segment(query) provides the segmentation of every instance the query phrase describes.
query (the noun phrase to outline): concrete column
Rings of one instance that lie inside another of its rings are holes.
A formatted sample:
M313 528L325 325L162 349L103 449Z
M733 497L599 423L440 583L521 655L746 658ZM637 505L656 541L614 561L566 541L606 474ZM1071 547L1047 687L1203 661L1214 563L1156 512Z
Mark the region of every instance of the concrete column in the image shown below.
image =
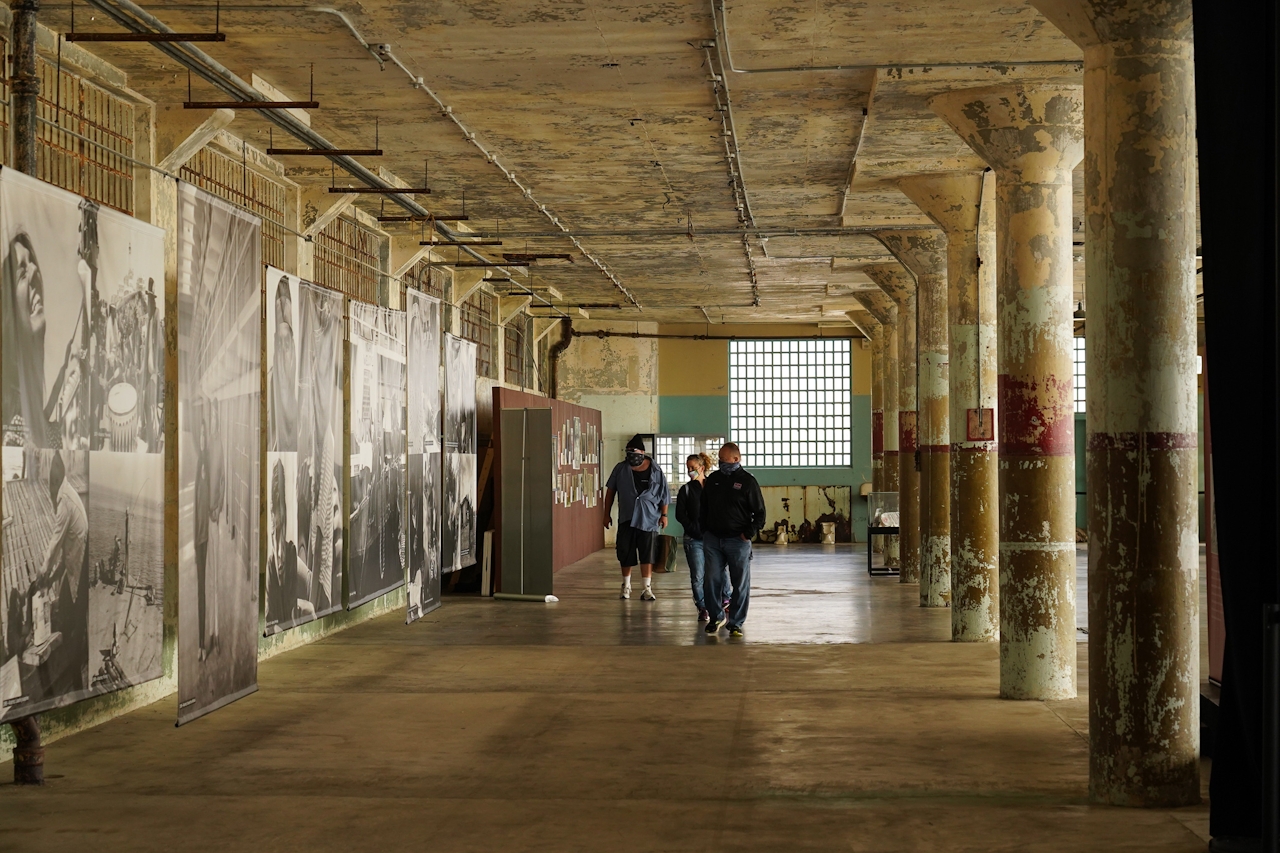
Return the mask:
M17 171L34 176L37 170L37 106L41 88L37 65L37 22L41 4L40 0L12 0L10 7L12 14L12 77L11 86L14 153L13 166Z
M883 458L880 491L899 492L900 475L899 466L899 389L898 309L895 302L880 289L858 292L854 296L880 324L882 363L881 379L882 385L882 426ZM900 541L898 536L884 537L885 566L900 567Z
M1000 616L1001 696L1013 699L1062 699L1076 696L1074 413L1072 394L1072 171L1083 154L1083 93L1081 87L1049 84L1007 84L1000 86L943 93L929 103L997 173L997 297L1000 541Z
M866 309L846 312L856 328L866 337L871 349L871 420L870 424L872 449L872 488L876 491L882 491L883 483L883 326Z
M899 546L899 580L903 583L919 583L921 574L920 469L918 465L917 398L916 282L900 263L868 265L864 271L897 305L898 384L898 480L900 523Z
M1085 51L1085 189L1088 406L1090 793L1095 802L1144 807L1172 807L1199 803L1199 682L1195 257L1196 155L1191 0L1152 4L1135 0L1033 0L1034 5Z
M950 535L952 631L953 641L992 641L998 638L998 555L999 535L997 450L994 419L996 391L995 290L994 244L984 258L979 241L979 219L982 212L994 224L994 180L988 182L990 197L984 211L984 172L958 172L916 176L899 181L899 186L947 235L947 320L949 327L948 389L950 460Z
M946 236L936 229L876 233L877 237L915 277L917 285L917 369L921 552L920 605L926 607L946 607L951 597L950 556L950 444L948 404L948 341Z

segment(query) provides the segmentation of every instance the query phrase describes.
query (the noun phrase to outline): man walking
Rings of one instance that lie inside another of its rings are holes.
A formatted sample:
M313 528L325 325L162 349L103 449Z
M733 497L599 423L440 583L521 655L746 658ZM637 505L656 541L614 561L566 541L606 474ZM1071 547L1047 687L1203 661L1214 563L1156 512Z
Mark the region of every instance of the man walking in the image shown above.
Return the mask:
M645 453L642 436L637 435L627 442L625 460L616 465L608 478L604 505L605 527L611 526L611 512L616 495L619 500L619 527L615 544L622 575L621 599L630 599L632 568L639 564L644 582L641 598L645 601L656 601L651 585L653 565L659 532L666 527L670 496L668 484L662 471Z
M727 443L719 450L719 468L707 477L702 491L701 516L707 580L712 601L720 601L724 595L722 575L726 565L733 590L727 613L714 612L705 629L707 634L715 635L727 622L731 636L741 638L749 604L752 540L765 524L765 513L762 492L755 478L741 467L739 447L733 443Z

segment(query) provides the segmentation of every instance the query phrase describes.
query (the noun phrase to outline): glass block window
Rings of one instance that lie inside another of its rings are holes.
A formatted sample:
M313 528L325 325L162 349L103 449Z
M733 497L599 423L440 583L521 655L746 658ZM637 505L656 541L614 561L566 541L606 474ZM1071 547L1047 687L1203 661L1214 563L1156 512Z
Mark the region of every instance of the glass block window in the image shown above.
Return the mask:
M834 339L764 340L730 341L730 439L740 445L744 467L833 467L851 465L851 341L847 338Z
M1074 412L1079 413L1086 412L1086 338L1076 336L1073 340L1073 378Z
M688 479L685 461L689 456L704 452L712 458L713 471L719 449L725 442L723 436L707 435L656 435L653 457L666 476L673 495Z

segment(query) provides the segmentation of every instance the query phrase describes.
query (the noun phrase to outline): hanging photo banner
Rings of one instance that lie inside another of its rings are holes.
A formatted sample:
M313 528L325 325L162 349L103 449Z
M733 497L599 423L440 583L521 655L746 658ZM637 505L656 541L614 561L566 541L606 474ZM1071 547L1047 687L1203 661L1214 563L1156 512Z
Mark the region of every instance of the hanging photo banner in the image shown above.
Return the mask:
M3 233L3 359L0 363L4 520L0 586L0 721L22 717L160 677L163 623L164 425L164 231L17 172L0 171L0 229Z
M441 605L441 463L440 421L441 315L439 301L411 288L406 290L407 308L408 438L409 574L406 623L411 623Z
M349 455L350 498L347 577L348 583L347 609L352 609L405 584L406 479L405 366L405 313L350 300L349 305L350 408Z
M184 724L256 690L258 635L262 276L260 219L184 182L178 186L178 342L179 462L178 467L179 567L178 723Z
M269 635L303 624L341 608L343 537L342 510L342 368L343 296L268 266L267 271L268 448L267 457L267 552L265 633Z
M444 523L442 535L442 571L450 572L476 564L476 491L477 483L476 460L476 364L477 348L475 344L451 335L445 335L445 375L446 397L444 416Z

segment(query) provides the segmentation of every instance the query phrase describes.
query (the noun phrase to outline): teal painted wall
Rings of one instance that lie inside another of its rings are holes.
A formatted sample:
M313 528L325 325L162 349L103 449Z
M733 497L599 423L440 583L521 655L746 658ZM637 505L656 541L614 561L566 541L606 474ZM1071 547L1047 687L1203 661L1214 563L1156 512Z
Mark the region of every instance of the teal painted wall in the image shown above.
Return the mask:
M665 434L728 434L729 424L729 412L728 397L724 395L688 396L659 396L659 431Z

